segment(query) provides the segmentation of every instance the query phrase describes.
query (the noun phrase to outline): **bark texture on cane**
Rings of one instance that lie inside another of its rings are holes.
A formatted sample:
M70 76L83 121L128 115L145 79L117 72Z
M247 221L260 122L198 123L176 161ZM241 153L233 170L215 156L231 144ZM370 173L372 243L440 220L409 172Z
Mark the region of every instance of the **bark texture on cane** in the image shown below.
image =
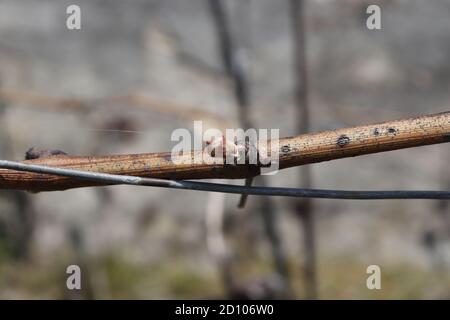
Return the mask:
M285 168L336 159L406 148L441 143L450 142L450 111L437 114L408 119L386 122L382 123L335 130L280 139L280 168Z
M443 113L415 118L335 130L280 139L279 143L280 155L279 165L280 169L312 163L405 148L448 142L450 141L450 112ZM192 159L202 151L194 151L189 154L179 156L188 160L185 164L174 164L169 153L157 153L122 155L92 156L86 157L58 155L24 161L24 163L107 173L178 180L189 179L223 178L232 179L252 177L259 174L259 168L254 165L247 165L195 164ZM0 169L0 189L17 189L33 191L49 191L100 185L98 182L52 175L31 173L5 169Z

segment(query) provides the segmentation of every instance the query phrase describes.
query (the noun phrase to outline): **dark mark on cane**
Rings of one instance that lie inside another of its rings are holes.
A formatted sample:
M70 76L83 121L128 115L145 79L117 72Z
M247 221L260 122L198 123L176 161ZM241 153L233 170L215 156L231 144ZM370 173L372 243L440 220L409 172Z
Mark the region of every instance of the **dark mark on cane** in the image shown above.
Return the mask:
M337 145L340 147L343 147L349 144L350 143L350 139L349 137L345 135L341 135L338 139L337 141Z
M283 153L287 153L290 152L291 149L289 145L286 145L282 146L281 150Z
M396 134L397 132L398 131L394 128L389 128L388 131L389 134Z

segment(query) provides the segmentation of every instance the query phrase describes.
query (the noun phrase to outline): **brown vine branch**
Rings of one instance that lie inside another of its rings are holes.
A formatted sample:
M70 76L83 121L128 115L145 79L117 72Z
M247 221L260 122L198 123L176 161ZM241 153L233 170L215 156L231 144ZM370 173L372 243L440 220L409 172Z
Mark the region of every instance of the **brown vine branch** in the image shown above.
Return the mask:
M279 162L280 169L312 163L412 147L449 142L450 138L450 111L437 114L370 125L366 125L292 137L281 138L279 142L280 155ZM48 166L114 174L178 180L189 179L224 178L231 179L245 178L255 176L260 173L260 168L255 165L239 165L196 163L175 164L172 160L170 152L158 153L94 156L81 157L77 156L57 155L25 161L23 163L44 165ZM17 189L33 191L50 191L100 185L102 183L68 177L17 171L6 169L0 169L0 189ZM192 160L195 155L203 151L197 150L186 154L177 156L177 160L183 159Z

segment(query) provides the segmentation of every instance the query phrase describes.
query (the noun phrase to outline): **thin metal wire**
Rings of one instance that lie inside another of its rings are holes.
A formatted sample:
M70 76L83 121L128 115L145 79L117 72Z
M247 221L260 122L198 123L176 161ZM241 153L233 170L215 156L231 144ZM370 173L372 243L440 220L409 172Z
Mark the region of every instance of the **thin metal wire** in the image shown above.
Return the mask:
M300 189L302 188L243 186L185 180L169 180L110 174L104 173L52 167L41 165L36 165L4 160L0 160L0 168L69 177L86 180L90 180L115 185L125 185L148 186L178 189L227 193L272 196L297 197L311 198L334 199L368 200L389 199L450 199L450 191L407 190L377 191L359 191L339 190L317 189Z

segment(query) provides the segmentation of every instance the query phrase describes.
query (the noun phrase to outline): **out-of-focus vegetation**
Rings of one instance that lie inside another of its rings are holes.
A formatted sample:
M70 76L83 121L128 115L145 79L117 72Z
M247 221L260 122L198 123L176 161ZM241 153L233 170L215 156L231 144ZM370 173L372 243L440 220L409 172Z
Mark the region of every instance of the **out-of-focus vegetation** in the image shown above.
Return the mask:
M66 277L65 268L74 261L69 252L63 251L53 255L53 259L41 260L37 259L26 262L13 261L3 250L0 260L0 284L2 291L0 298L7 299L82 299L86 298L109 299L163 299L167 298L184 299L226 298L225 292L219 276L212 268L207 272L198 270L191 262L181 259L169 259L154 263L129 262L116 251L105 255L89 258L83 265L83 275L82 290L74 294L70 294L65 286ZM319 285L319 294L322 299L439 299L448 297L450 294L448 286L450 275L445 269L437 272L399 264L383 268L382 279L382 290L367 290L365 269L367 265L350 257L343 256L332 259L325 257L319 259L318 271ZM262 277L271 271L271 264L267 261L257 259L239 266L236 271L243 280ZM297 261L290 261L290 267L292 271L292 286L297 297L303 297L301 267Z

